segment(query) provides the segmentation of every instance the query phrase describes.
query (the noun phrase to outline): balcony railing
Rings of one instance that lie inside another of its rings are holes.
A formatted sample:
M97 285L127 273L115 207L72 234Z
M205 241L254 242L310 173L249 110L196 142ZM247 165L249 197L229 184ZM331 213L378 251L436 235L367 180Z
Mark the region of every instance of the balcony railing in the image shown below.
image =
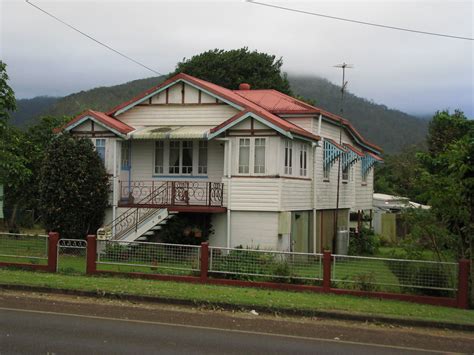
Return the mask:
M222 207L223 203L223 183L217 182L181 181L133 181L120 181L120 205L136 205L143 204L143 201L147 201L146 205L159 207L174 206L199 206ZM151 200L143 198L148 196L153 196ZM156 191L160 191L160 193L152 193Z

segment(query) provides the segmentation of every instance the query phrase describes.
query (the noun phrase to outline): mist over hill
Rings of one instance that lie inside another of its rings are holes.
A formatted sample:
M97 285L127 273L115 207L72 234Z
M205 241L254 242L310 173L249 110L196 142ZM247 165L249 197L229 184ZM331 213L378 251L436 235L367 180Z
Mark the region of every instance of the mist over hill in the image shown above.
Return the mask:
M349 119L364 137L383 148L385 153L394 153L400 151L404 146L423 143L427 130L428 121L370 101L348 92L345 97L344 116ZM17 101L18 109L12 116L12 123L21 127L33 123L40 115L64 115L73 116L89 108L94 110L105 111L124 101L128 100L153 86L163 82L165 76L141 79L110 87L100 87L85 91L81 91L61 98L45 97L38 97L31 99L21 99ZM292 75L288 77L293 91L297 94L314 101L317 106L334 113L339 113L340 105L340 87L320 77L299 75Z

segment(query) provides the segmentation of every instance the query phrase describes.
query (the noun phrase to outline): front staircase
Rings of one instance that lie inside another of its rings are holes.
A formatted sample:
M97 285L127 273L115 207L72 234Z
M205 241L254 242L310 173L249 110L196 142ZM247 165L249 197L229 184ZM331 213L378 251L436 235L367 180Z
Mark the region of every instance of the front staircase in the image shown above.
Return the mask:
M129 242L144 239L148 236L153 235L155 231L160 229L176 212L169 212L167 208L163 207L159 208L155 207L134 207L128 209L110 223L97 231L98 239L104 239ZM147 196L138 202L142 205L152 205L161 199L167 188L166 184L162 184L157 187Z

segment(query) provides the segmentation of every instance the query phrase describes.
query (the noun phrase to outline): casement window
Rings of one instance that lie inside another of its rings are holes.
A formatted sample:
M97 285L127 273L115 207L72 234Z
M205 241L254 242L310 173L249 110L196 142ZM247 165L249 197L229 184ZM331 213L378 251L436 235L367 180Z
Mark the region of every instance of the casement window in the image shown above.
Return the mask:
M198 163L198 174L207 174L208 154L208 142L206 141L199 141Z
M191 141L181 141L181 174L192 174L193 166L193 142Z
M124 170L130 170L131 164L131 142L129 141L122 141L121 146L121 169Z
M250 139L248 138L240 138L239 141L239 166L238 170L239 174L248 174L249 172L250 160Z
M307 176L307 145L303 143L301 145L300 153L300 157L299 161L300 165L300 172L299 170L300 176Z
M105 165L105 153L106 139L95 139L95 147L97 152L99 156Z
M285 141L285 142L284 169L284 173L287 175L291 175L292 173L292 150L293 152L292 146L292 142L288 140Z
M349 179L349 174L350 166L348 165L345 166L347 167L342 168L342 181L343 181L347 182Z
M367 177L369 173L370 172L365 172L367 173L362 173L362 184L366 184L367 182Z
M330 164L326 163L327 157L327 156L329 153L327 148L325 145L323 152L323 179L325 180L329 180L330 174Z
M157 174L163 174L164 172L164 142L162 141L156 141L155 144L155 150L154 169L154 173Z
M193 164L193 141L169 141L169 174L181 174L188 175L192 174Z
M257 174L264 174L265 172L265 146L266 142L265 138L255 138L254 149L254 173Z

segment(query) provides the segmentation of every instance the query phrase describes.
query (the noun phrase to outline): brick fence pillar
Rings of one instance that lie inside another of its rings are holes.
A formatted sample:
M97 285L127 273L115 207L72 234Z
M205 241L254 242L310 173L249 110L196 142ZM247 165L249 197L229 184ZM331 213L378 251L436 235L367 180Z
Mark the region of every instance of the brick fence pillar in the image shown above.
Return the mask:
M57 257L58 259L57 247L59 239L59 233L55 232L49 232L48 235L48 271L54 273L57 271L57 261L58 263Z
M331 251L324 250L323 255L323 287L324 291L329 291L331 287Z
M458 280L457 303L457 307L460 308L465 309L469 308L469 277L470 261L465 259L459 260Z
M209 257L209 243L207 242L203 242L202 244L201 242L200 255L201 258L200 263L200 277L202 282L206 282L208 277Z
M97 270L96 262L97 252L97 239L95 235L88 235L87 238L87 259L86 270L86 274L94 274Z

